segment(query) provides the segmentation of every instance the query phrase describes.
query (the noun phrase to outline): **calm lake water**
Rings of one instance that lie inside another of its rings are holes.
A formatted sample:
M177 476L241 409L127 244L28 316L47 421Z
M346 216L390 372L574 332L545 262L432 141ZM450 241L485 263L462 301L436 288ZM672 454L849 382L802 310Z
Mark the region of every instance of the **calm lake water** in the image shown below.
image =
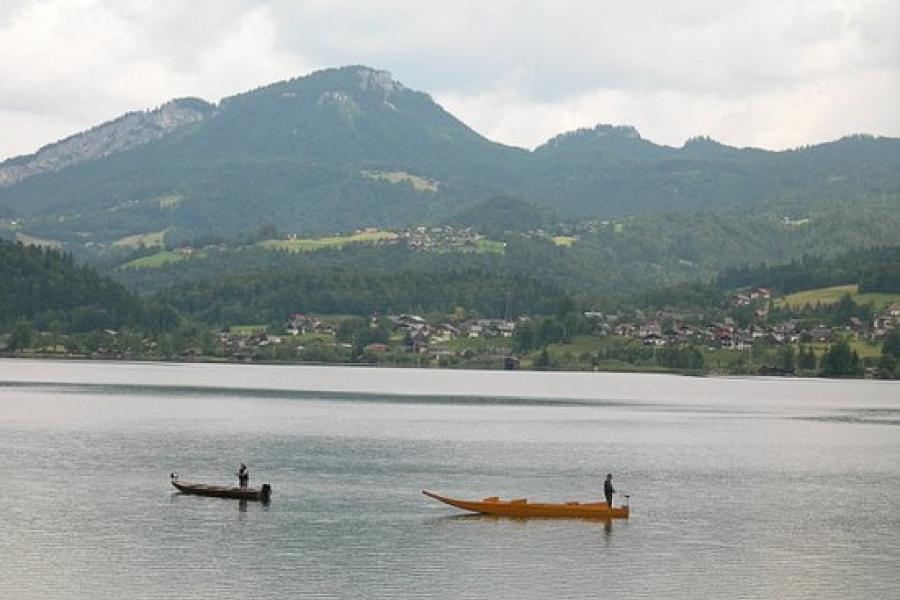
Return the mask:
M655 375L521 373L227 365L188 365L0 360L0 457L3 461L0 521L0 598L382 598L808 598L900 598L900 385L888 382L689 378ZM618 491L632 494L632 516L626 521L517 520L466 517L419 494L425 488L468 499L496 495L558 500L598 498L606 471L613 471ZM274 492L270 506L173 494L167 475L175 469L184 479L229 483L241 459L249 463L252 483L271 482Z

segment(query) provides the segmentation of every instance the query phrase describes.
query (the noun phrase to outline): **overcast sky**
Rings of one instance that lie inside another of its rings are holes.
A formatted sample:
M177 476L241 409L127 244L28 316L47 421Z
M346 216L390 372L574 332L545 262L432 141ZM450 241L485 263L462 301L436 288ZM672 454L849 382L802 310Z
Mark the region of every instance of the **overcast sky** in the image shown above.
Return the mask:
M425 91L467 124L493 140L529 148L562 131L602 123L634 125L648 140L679 146L691 136L706 135L732 145L779 149L820 142L859 132L900 137L900 0L586 0L480 1L194 0L0 0L0 159L24 153L127 112L154 107L174 97L197 96L211 100L322 68L357 63L388 70L408 87Z

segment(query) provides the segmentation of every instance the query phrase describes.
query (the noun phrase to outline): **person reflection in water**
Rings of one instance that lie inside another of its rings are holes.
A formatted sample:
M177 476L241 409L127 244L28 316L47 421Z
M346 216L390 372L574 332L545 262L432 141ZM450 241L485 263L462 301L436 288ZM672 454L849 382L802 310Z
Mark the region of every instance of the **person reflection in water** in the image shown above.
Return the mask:
M606 479L604 483L604 494L609 508L613 508L613 496L616 492L612 484L612 474L608 472Z
M249 470L246 464L242 462L237 473L239 481L239 486L242 488L247 488L249 483Z

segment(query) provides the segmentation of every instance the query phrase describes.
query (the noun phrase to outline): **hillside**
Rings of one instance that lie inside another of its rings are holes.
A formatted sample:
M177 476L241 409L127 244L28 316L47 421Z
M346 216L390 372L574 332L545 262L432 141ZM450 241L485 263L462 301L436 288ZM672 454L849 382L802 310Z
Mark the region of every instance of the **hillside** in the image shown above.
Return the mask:
M169 242L211 235L235 236L268 225L299 234L331 234L366 227L389 227L478 220L486 199L510 194L522 200L523 219L500 207L508 224L533 227L536 219L622 218L646 214L709 211L765 213L792 223L816 222L824 209L853 208L833 246L839 251L900 204L900 140L859 136L785 152L732 148L700 137L679 148L655 145L630 127L598 126L557 136L532 152L491 142L445 111L426 94L408 89L385 72L356 66L325 70L230 97L213 106L196 100L179 101L156 111L128 116L0 165L6 184L0 188L0 235L60 243L72 252L103 253L117 241L163 232ZM868 243L891 243L890 234L875 232ZM179 119L162 119L173 106L184 112Z
M102 328L118 328L125 325L144 324L146 317L143 303L121 285L85 266L76 265L70 256L54 250L31 247L0 241L0 316L0 332L20 320L33 321L36 326L44 330L71 331L90 331Z

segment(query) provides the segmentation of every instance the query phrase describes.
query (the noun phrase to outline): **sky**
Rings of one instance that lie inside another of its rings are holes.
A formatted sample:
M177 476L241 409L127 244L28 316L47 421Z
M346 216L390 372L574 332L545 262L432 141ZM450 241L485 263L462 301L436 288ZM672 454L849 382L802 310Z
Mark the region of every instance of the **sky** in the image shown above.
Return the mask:
M151 109L175 97L196 96L210 101L323 68L359 64L387 70L407 87L424 91L476 131L495 141L530 148L561 132L602 123L634 125L647 140L675 146L701 134L731 145L783 149L824 142L857 132L900 137L900 0L607 0L457 1L225 0L0 0L0 160L34 151L41 146L131 111Z

